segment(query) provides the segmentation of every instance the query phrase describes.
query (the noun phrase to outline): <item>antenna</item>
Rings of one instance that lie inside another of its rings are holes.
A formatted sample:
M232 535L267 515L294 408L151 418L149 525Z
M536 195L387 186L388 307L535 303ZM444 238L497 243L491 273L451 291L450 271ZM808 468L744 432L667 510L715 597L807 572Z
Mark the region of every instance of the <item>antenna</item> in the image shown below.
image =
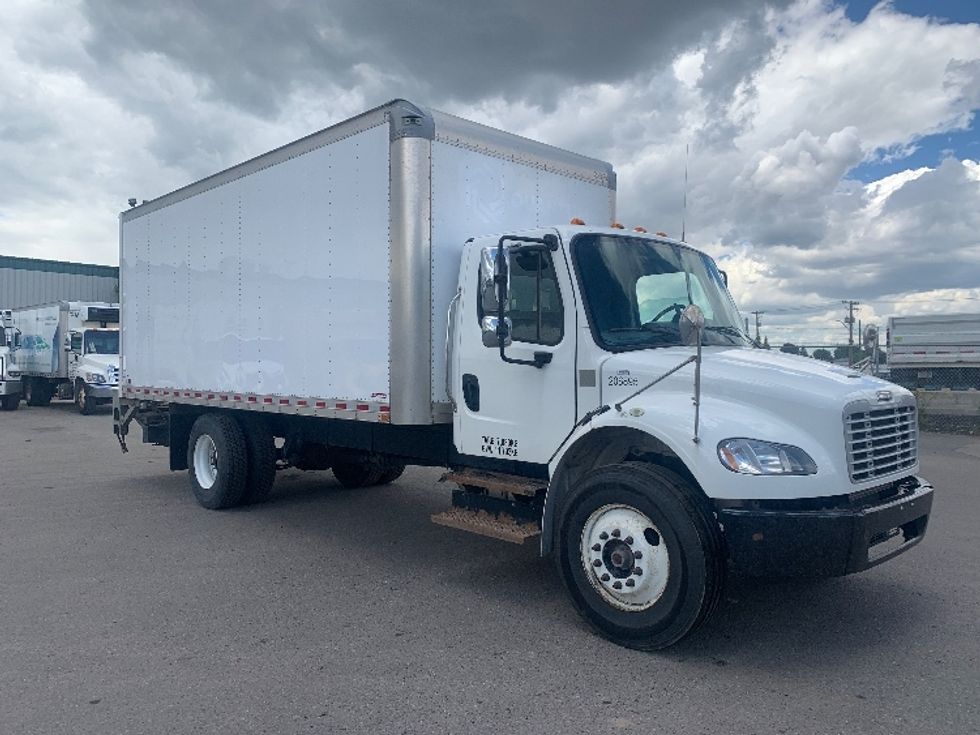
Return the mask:
M687 201L688 179L689 157L689 143L687 143L685 151L685 169L684 186L683 205L681 242L686 242L686 213Z

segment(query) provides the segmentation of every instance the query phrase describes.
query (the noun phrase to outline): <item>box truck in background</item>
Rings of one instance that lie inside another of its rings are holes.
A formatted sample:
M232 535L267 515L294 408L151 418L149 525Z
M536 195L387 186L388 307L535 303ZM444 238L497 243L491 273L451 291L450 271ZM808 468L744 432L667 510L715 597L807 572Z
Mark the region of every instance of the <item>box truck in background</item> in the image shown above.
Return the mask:
M47 405L53 397L73 399L83 414L91 413L98 405L111 402L118 386L119 320L119 305L115 303L61 301L48 304L11 310L12 323L17 335L17 343L11 354L10 375L20 380L20 391L27 404L33 406Z
M912 394L887 382L809 359L754 349L714 260L682 242L615 224L615 174L607 164L398 100L121 213L122 380L113 425L123 450L132 420L142 427L142 441L167 447L172 470L187 470L192 491L205 508L225 508L266 499L279 466L331 471L348 488L391 482L407 464L445 467L458 487L437 523L515 542L538 537L542 554L553 555L576 609L602 634L622 645L648 650L670 645L700 626L719 599L728 564L751 573L832 576L863 570L911 549L924 536L934 491L918 470L916 410Z
M980 389L980 314L937 314L931 315L889 317L886 338L888 349L889 380L910 389L940 390L945 388L955 390Z

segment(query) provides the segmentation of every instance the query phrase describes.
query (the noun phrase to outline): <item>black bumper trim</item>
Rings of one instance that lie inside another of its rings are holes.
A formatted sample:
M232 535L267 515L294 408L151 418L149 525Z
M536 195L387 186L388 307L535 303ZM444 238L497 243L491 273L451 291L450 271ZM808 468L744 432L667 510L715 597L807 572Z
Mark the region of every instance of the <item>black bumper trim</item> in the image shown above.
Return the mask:
M823 577L844 575L864 570L893 558L914 546L924 537L933 499L933 486L916 477L917 487L897 497L860 507L846 507L816 510L760 509L717 507L718 518L724 533L730 562L737 571L750 575ZM902 538L898 546L885 544L900 534Z

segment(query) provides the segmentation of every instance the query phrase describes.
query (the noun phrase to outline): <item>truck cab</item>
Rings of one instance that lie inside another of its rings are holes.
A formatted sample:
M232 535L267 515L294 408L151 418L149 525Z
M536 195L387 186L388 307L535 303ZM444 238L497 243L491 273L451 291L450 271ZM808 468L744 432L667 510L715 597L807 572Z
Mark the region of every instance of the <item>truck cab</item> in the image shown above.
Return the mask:
M8 310L0 310L0 410L7 411L17 410L20 403L21 382L19 377L11 376L12 356L14 352L20 345L20 333L13 323L12 312Z
M90 413L97 405L110 402L118 389L119 375L119 332L118 328L98 327L70 331L68 341L69 361L68 365L69 377L74 388L74 398L81 412L85 414Z
M692 565L711 578L709 559L719 547L735 566L760 575L833 576L862 570L900 554L922 540L931 504L932 487L918 476L916 409L913 394L900 387L846 368L753 347L726 286L726 278L711 258L680 241L624 229L568 226L474 239L465 248L447 338L456 450L469 466L548 479L541 526L543 553L555 553L581 611L607 634L630 646L631 636L641 637L619 614L657 609L670 591L670 565ZM460 497L458 504L491 509L488 499Z

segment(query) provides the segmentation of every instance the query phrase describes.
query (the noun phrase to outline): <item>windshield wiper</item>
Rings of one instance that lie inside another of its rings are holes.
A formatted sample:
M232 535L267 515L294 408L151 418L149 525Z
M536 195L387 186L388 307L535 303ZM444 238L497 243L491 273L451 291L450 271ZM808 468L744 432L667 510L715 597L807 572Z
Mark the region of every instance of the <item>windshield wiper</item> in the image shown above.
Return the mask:
M707 331L718 332L730 338L737 337L745 341L746 337L742 331L734 327L721 325L723 326L707 326L703 328Z

